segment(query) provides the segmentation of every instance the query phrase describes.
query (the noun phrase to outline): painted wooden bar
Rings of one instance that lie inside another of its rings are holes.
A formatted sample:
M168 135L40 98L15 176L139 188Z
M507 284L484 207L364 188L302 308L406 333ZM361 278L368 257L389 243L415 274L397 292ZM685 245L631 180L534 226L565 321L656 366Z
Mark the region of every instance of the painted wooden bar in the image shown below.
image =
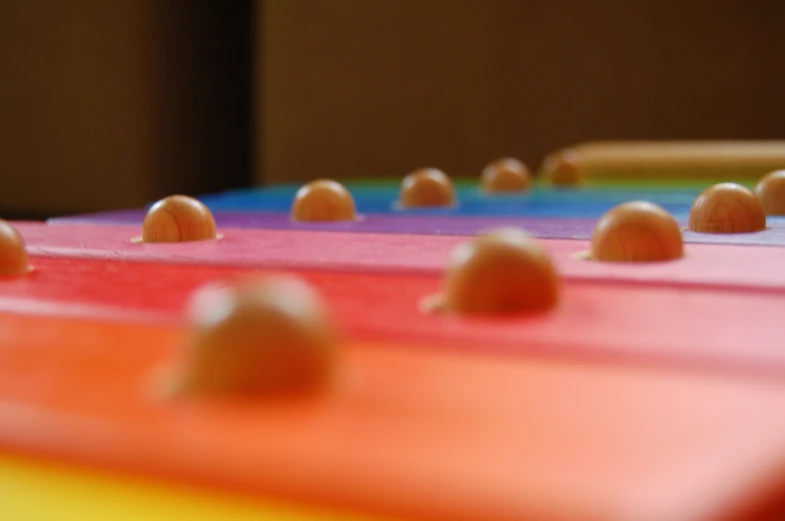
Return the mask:
M183 243L139 244L130 241L140 233L137 227L88 225L52 226L40 223L16 223L32 255L59 258L82 258L111 261L160 262L246 267L287 268L310 268L388 272L442 272L455 246L468 238L459 237L382 234L365 234L245 229L222 229L223 236L220 240ZM589 248L587 241L542 240L555 258L562 276L568 279L624 283L731 288L781 292L785 287L785 248L687 244L685 258L668 263L612 264L587 261L576 257Z
M187 519L191 521L388 521L392 520L322 510L303 505L269 502L245 495L234 494L209 489L129 476L120 476L113 472L99 471L76 465L63 465L56 462L10 456L0 456L0 519L19 521L62 521L67 518L82 521L171 521L175 519Z
M341 330L351 338L385 340L400 344L424 342L433 347L487 356L541 357L610 363L679 366L785 377L785 352L782 348L780 321L785 304L785 295L695 288L679 289L633 285L606 285L595 282L569 281L563 285L560 305L551 312L530 316L501 318L495 317L473 318L421 313L419 302L442 289L439 274L350 272L315 269L288 269L285 273L302 278L324 298ZM30 276L0 280L0 311L31 315L90 318L103 320L177 325L181 323L192 292L206 284L219 284L252 273L261 276L281 274L278 270L159 263L105 262L99 260L38 258L36 271Z
M214 215L218 225L225 228L250 228L254 229L382 234L441 235L472 236L500 226L512 226L525 229L537 238L590 240L598 219L582 217L459 216L433 215L418 216L375 214L364 215L356 222L303 223L292 221L288 213L242 212L218 211ZM684 228L684 239L686 243L770 246L785 246L785 219L778 217L769 217L769 227L766 231L740 234L703 234L687 230L687 219L682 219L680 223ZM110 225L141 226L145 215L145 211L119 211L100 214L59 218L50 220L51 225L99 225Z
M0 329L6 332L0 348L0 450L46 457L124 474L202 486L279 501L295 501L323 508L394 517L451 521L534 519L559 521L667 519L671 521L763 520L785 495L785 386L778 383L600 366L530 361L513 364L498 358L454 356L429 348L389 349L379 345L347 345L342 362L342 378L331 392L308 401L163 400L150 385L159 368L175 359L183 338L177 329L48 318L0 315Z

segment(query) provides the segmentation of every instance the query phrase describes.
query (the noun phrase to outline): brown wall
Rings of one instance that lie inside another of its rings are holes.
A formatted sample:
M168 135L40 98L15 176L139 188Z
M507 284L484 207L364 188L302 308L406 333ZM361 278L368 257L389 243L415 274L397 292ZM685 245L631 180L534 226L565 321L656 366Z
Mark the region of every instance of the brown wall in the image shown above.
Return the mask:
M141 205L173 191L202 192L244 183L250 179L249 133L252 119L250 115L250 3L173 0L2 0L0 8L0 216L38 214L44 215Z
M546 152L577 141L612 138L785 138L785 37L785 1L727 0L677 3L657 0L595 2L554 0L267 0L265 8L258 60L264 72L258 91L263 99L258 158L258 177L269 182L325 176L340 177L400 176L415 167L433 164L455 175L475 175L487 161L501 155L518 156L535 166Z
M605 2L522 0L151 0L5 0L0 3L0 216L67 213L141 205L171 192L202 193L251 183L254 153L257 181L303 180L318 177L399 177L416 166L436 165L455 175L475 175L489 159L515 154L533 165L548 151L576 141L601 138L785 138L785 120L781 99L785 90L785 37L785 1L701 0L676 10L676 2L609 0ZM257 75L256 90L251 90L252 71Z

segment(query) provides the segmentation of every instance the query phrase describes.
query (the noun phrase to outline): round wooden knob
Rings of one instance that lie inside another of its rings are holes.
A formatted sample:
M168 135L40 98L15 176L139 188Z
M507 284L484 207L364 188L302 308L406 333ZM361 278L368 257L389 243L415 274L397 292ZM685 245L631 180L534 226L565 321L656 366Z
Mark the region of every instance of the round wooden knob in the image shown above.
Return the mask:
M719 183L705 190L696 199L691 207L689 227L691 231L706 233L747 233L761 231L766 229L766 215L761 201L748 189L736 183Z
M192 393L231 394L270 394L311 392L323 388L331 380L336 358L336 338L325 308L321 300L311 287L299 279L287 277L273 277L204 288L196 293L190 312L191 332L180 389Z
M28 272L30 268L28 256L23 238L15 228L8 222L0 220L0 276L8 276L19 275Z
M451 180L445 173L440 170L432 168L425 168L413 172L406 176L402 183L400 198L401 207L407 208L430 207L447 207L455 205L456 201L455 189Z
M609 211L599 220L594 232L591 245L591 256L592 260L615 262L646 262L671 260L683 257L683 237L677 221L664 209L656 204L638 201L621 204Z
M350 192L341 184L332 180L316 180L301 187L296 194L291 208L291 218L296 221L311 222L346 221L353 221L356 217L356 209L354 200Z
M762 205L766 214L774 216L780 216L785 215L785 170L778 170L770 173L760 179L755 188L755 193Z
M183 242L216 239L217 235L216 225L213 215L205 205L196 199L181 195L174 195L165 198L152 205L147 214L143 223L143 242L155 243L162 242Z
M496 161L486 166L481 175L481 184L484 191L488 193L509 193L524 192L530 189L531 183L531 174L528 168L520 160L509 158L505 158Z
M569 150L564 150L553 153L547 156L543 161L540 174L543 180L548 184L558 187L570 187L580 185L583 181L583 176L581 171L577 164L574 153Z
M446 274L444 304L447 311L463 314L500 314L533 312L546 310L555 306L559 296L559 278L549 253L537 241L521 231L514 229L501 229L484 234L457 247L453 254Z

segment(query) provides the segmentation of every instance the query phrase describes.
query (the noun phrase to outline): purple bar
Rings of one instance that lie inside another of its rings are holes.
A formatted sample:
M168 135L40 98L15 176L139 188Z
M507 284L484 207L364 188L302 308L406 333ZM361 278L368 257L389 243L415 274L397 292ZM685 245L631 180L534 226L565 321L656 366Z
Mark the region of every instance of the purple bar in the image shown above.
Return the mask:
M380 214L366 215L361 221L346 223L293 223L287 213L227 212L216 212L214 216L219 227L230 228L249 228L278 230L339 231L344 232L431 235L473 236L484 231L505 226L513 226L526 230L537 237L547 239L590 240L597 220L582 218L488 217L468 216L407 216ZM693 243L785 246L785 220L770 220L768 231L744 234L702 234L684 230L684 242ZM141 225L146 213L140 209L51 219L50 224L96 224Z
M590 237L595 223L593 219L561 218L484 217L428 216L406 216L379 214L363 216L361 220L356 222L328 223L293 223L287 213L215 212L214 216L219 227L230 228L247 228L289 230L328 231L425 235L440 235L471 236L483 231L504 226L513 226L524 229L541 238L582 239ZM89 215L58 218L50 220L50 224L96 224L141 225L146 214L142 211L131 210Z

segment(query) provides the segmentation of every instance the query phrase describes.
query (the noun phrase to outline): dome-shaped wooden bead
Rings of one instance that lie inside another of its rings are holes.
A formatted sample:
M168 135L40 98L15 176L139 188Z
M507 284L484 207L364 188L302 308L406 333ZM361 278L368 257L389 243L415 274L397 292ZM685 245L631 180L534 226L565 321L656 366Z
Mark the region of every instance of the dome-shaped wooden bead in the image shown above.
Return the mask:
M681 258L684 254L682 233L676 220L664 209L656 204L640 201L635 201L619 205L607 212L598 222L593 233L590 256L593 260L612 262L642 262L665 261Z
M0 220L0 277L18 275L28 272L30 268L28 255L26 249L25 243L21 235L11 224L6 221Z
M748 233L766 230L766 215L762 203L752 191L736 183L719 183L705 190L697 197L691 208L689 226L690 230L703 233Z
M432 168L423 168L415 171L406 176L402 183L400 197L400 205L405 208L446 207L455 205L456 201L455 189L452 181L443 171Z
M298 279L287 277L273 277L221 286L206 287L196 293L190 312L191 329L179 389L193 393L224 394L269 394L313 392L324 388L332 379L337 354L335 334L323 302L310 286Z
M500 229L479 236L473 240L463 243L455 249L446 273L443 304L446 311L461 314L503 314L535 312L547 310L555 306L559 298L559 277L550 255L542 245L524 232L514 229Z
M755 193L762 205L766 214L774 216L781 216L785 215L785 170L777 170L768 174L759 180L755 189Z
M337 181L324 179L313 181L301 187L295 195L291 210L291 217L294 221L309 222L352 221L356 219L356 207L353 197L347 188Z
M481 175L481 185L484 192L491 193L509 193L524 192L530 189L531 185L531 173L527 166L519 160L511 158L505 158L493 162L484 168Z
M216 224L213 216L209 209L201 202L191 197L180 195L173 195L160 200L151 206L143 222L143 242L155 243L164 242L169 243L208 240L217 238Z
M545 183L557 187L570 187L580 185L583 181L583 174L577 163L573 153L569 150L564 150L550 154L544 159L541 167L540 176Z

